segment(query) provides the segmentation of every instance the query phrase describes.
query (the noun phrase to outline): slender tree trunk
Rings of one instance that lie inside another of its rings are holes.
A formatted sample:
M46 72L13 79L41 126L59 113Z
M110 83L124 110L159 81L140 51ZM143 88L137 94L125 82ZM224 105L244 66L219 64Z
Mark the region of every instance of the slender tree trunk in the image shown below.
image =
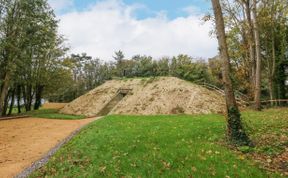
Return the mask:
M23 84L22 89L23 101L24 103L25 109L27 112L27 101L28 103L27 98L26 88Z
M240 145L249 145L250 141L248 137L244 131L244 129L242 125L240 113L236 103L232 83L230 76L231 72L230 71L230 61L228 53L228 49L226 39L225 29L222 11L221 6L219 0L211 0L212 2L216 23L216 28L220 54L223 65L222 69L224 85L225 89L225 93L227 112L227 119L228 135L229 139L233 142Z
M26 96L26 107L25 105L26 111L31 111L33 97L32 90L32 86L33 85L29 84L27 86L26 93L27 91Z
M274 93L273 86L273 81L269 76L268 82L269 88L268 86L270 101L271 99L270 104L272 107L274 105L273 98L274 100L274 96L273 91Z
M4 101L3 109L2 112L2 116L6 116L7 115L7 111L9 103L9 96L11 92L12 91L8 91L8 93L5 98Z
M18 112L20 115L21 111L21 102L20 104L21 100L21 87L19 84L17 87L17 93L16 91L17 99L17 104Z
M255 85L255 93L254 97L255 105L255 109L260 111L261 109L261 100L260 102L261 96L261 57L260 44L260 40L258 24L257 15L257 4L256 0L253 0L253 11L252 9L253 14L253 18L254 34L255 39L256 55L256 68Z
M269 65L270 68L268 69L269 73L268 79L269 87L269 93L271 102L270 103L272 107L274 105L274 102L271 100L274 100L274 81L275 75L276 59L275 42L275 35L274 30L273 28L272 37L272 65Z
M16 89L14 88L11 93L10 105L8 115L11 115L14 107L15 99L15 93Z
M247 35L248 37L249 50L250 64L251 76L250 80L251 84L251 88L253 95L255 92L255 83L256 79L255 78L256 72L255 53L255 43L253 29L253 25L251 17L251 15L250 0L245 0L247 1L241 1L244 3L245 9L245 14L247 19L248 25Z
M10 76L8 72L6 72L5 75L2 86L1 90L0 99L0 113L3 117L3 113L6 113L6 111L4 112L5 107L4 109L5 99L7 98L9 86Z
M283 58L282 60L284 61L280 63L283 63L279 65L278 72L279 72L281 76L279 76L278 83L279 90L278 93L279 93L278 96L279 99L286 99L286 94L287 96L285 81L287 80L285 76L283 75L285 72L285 63ZM284 102L279 102L279 106L284 106L287 104Z

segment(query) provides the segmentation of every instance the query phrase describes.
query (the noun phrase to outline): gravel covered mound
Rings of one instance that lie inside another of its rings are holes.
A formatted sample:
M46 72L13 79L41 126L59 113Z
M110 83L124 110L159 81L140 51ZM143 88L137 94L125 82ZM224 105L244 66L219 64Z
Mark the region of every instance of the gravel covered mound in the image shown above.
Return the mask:
M143 79L139 78L133 79L113 80L105 82L104 84L92 90L85 95L81 96L65 106L60 112L67 114L84 115L89 117L97 115L117 94L120 89L131 89L129 93L112 108L109 114L138 115L174 114L197 114L220 113L224 112L225 107L225 103L224 99L221 95L214 91L209 90L201 86L173 77L159 77L155 78L149 78Z

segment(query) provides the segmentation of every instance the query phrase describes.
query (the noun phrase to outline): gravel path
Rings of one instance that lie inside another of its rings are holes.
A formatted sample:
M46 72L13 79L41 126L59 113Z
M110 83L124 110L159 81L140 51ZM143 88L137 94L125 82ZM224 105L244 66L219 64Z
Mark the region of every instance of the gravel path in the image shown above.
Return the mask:
M67 143L77 134L87 125L85 125L81 127L74 131L67 137L50 150L50 151L39 160L35 162L29 167L24 170L19 174L14 178L24 178L28 177L31 173L45 165L49 160L63 145Z
M95 118L79 120L58 120L34 118L26 118L24 119L19 119L0 121L0 177L26 177L38 168L44 165L55 152L77 134L84 126L100 118Z

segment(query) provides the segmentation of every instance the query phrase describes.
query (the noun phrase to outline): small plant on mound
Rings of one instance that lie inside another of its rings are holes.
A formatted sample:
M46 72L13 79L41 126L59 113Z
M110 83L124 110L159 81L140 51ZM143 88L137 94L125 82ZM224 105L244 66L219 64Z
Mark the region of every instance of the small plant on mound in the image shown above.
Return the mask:
M172 112L170 113L175 114L183 114L185 111L183 108L178 105L170 111Z

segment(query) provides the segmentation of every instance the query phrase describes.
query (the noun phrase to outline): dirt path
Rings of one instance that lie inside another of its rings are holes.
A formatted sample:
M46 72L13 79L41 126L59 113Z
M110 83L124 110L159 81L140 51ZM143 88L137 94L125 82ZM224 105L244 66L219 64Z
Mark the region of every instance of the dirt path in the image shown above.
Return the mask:
M35 161L39 159L43 156L52 148L58 143L62 140L68 136L75 130L91 122L96 119L72 120L55 120L49 119L29 118L24 119L18 119L14 120L0 121L0 178L12 177L18 174L24 169L28 167Z

